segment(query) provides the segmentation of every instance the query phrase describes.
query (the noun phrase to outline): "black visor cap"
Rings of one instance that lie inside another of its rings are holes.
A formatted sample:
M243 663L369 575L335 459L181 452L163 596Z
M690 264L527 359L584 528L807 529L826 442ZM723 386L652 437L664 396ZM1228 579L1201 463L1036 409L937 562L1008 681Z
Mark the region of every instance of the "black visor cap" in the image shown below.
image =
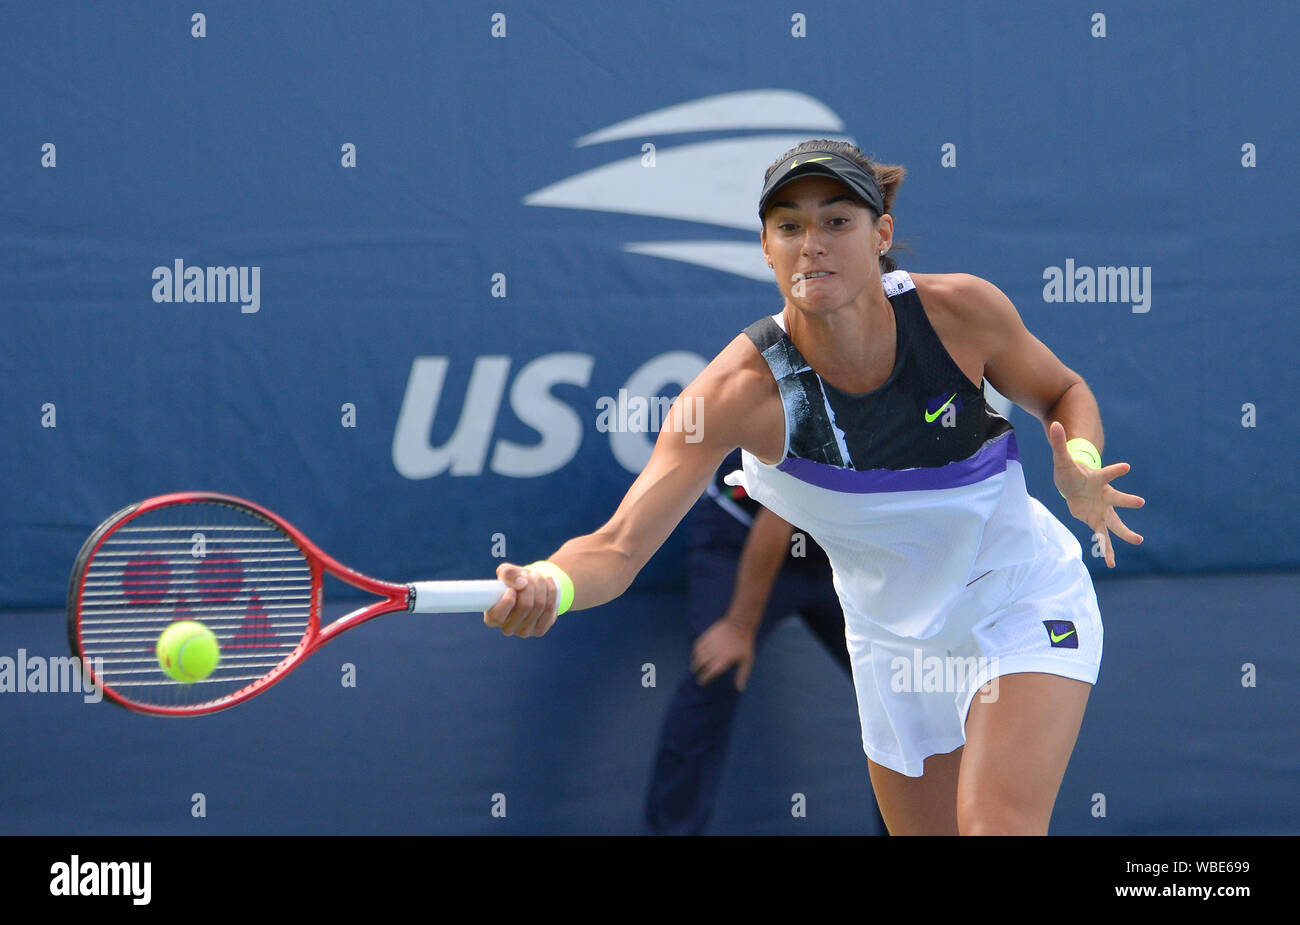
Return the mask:
M810 175L824 175L842 181L880 215L884 215L883 198L874 180L853 161L830 152L820 151L810 151L793 156L774 170L765 185L760 197L759 216L761 223L775 193L782 187L793 180Z

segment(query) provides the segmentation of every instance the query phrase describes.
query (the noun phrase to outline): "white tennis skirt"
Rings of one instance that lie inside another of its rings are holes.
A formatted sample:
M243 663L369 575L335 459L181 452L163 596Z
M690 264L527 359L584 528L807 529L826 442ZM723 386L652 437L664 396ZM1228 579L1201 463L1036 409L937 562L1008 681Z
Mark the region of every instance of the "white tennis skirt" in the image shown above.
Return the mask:
M1034 561L993 571L975 581L950 612L939 634L923 640L893 635L874 623L856 620L845 628L858 700L864 750L871 761L911 777L922 776L925 757L951 752L965 743L965 720L973 698L996 699L999 676L1023 672L1043 672L1095 684L1099 671L1103 640L1103 626L1092 582L1077 538L1036 499L1029 499L1044 543L1044 552Z

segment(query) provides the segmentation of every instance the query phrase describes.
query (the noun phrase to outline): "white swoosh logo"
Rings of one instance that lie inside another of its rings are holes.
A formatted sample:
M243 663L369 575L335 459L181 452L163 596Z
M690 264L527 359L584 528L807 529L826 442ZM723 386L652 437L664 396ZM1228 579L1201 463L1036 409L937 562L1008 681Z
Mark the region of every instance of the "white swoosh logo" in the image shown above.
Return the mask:
M726 241L663 241L624 244L624 251L673 260L719 270L770 284L773 280L773 270L766 265L760 246L753 243Z
M761 135L683 145L656 150L656 167L644 167L638 154L573 176L525 196L526 205L561 207L644 215L710 224L757 233L760 227L757 215L757 202L764 170L786 150L806 139L806 135Z
M805 94L787 90L752 90L721 94L667 107L620 122L579 138L574 144L579 147L616 140L698 131L794 129L839 132L843 130L843 122L834 112L819 101Z
M780 154L809 137L808 130L832 139L853 140L839 133L844 125L831 109L806 94L784 90L753 90L719 95L653 111L593 132L576 140L578 146L629 138L656 138L675 133L745 129L806 129L799 134L761 134L657 148L654 168L643 166L639 153L572 176L526 195L525 205L603 211L693 222L753 233L758 232L757 199L764 171ZM625 251L708 267L770 284L772 272L764 263L758 242L752 237L747 240L649 241L625 244Z

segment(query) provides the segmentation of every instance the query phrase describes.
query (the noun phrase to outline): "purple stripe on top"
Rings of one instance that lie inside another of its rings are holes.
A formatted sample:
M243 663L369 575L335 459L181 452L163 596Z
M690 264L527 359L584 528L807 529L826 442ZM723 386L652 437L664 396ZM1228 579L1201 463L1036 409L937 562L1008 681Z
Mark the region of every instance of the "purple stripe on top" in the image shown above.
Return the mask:
M1008 431L1005 436L985 445L980 451L966 459L938 467L899 470L879 469L860 471L836 467L800 458L787 459L775 468L806 483L834 491L849 493L867 493L943 489L962 486L978 482L1005 471L1008 460L1021 461L1014 431Z

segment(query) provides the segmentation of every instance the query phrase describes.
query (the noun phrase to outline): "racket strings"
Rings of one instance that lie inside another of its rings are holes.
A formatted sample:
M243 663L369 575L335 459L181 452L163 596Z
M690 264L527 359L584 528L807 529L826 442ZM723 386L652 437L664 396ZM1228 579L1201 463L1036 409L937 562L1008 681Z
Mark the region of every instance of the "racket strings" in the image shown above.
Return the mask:
M109 533L85 567L78 609L78 633L83 656L99 678L125 698L147 706L195 706L228 696L275 671L302 645L310 623L314 593L311 569L302 551L276 524L246 509L211 500L157 508L133 518ZM171 622L196 619L214 633L220 647L220 661L210 676L192 683L176 682L161 669L156 652L157 639Z

